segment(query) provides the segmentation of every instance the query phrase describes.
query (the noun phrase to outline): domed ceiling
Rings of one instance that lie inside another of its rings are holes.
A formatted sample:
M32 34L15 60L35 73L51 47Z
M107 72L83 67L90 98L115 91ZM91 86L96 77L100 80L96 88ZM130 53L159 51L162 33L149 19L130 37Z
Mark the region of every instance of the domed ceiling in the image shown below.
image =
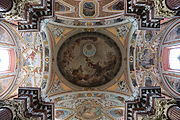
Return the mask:
M51 42L51 47L50 51L52 55L52 66L51 79L48 80L45 88L47 95L55 104L56 111L55 113L56 119L69 119L74 118L78 119L91 120L112 118L114 119L123 118L124 108L123 108L125 100L129 98L132 94L131 84L129 84L128 76L127 63L127 56L126 52L128 45L128 40L131 35L131 31L132 23L129 22L121 24L115 27L91 29L62 27L60 24L54 24L54 22L49 22L45 31L47 37ZM124 31L120 31L122 27ZM132 32L134 29L132 27Z
M106 84L110 81L116 76L120 69L122 62L121 52L116 43L110 38L102 34L94 32L88 32L84 33L80 33L73 36L67 39L60 47L57 57L58 68L66 79L70 82L76 85L83 87L95 87Z

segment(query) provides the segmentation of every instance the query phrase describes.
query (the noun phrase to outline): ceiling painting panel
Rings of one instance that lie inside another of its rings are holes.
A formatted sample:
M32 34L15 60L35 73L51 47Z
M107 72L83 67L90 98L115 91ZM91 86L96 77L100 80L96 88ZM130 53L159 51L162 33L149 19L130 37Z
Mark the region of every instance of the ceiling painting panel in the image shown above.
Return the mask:
M58 62L58 67L64 77L70 82L76 85L83 87L94 87L105 84L114 78L117 74L120 68L122 63L121 62L122 59L120 51L117 46L116 43L111 40L107 37L101 34L89 32L90 33L81 33L71 37L71 38L64 43L62 45L58 53L57 64Z
M123 108L124 100L128 98L124 96L115 94L110 92L104 92L96 91L86 92L80 91L82 92L76 92L66 93L61 95L53 96L52 99L55 103L56 111L56 116L60 118L73 119L77 119L92 120L101 119L103 118L113 120L113 119L118 120L123 118L124 109Z
M62 3L60 4L66 6L70 7L71 5L72 9L74 6L74 11L71 10L71 12L75 12L75 14L63 14L67 12L66 11L62 12L63 16L71 17L74 18L78 18L80 17L79 12L81 15L81 9L83 13L83 11L84 10L80 8L88 7L84 9L88 10L89 8L89 10L93 10L93 9L91 9L91 6L97 7L100 9L94 9L94 11L95 12L100 12L99 16L98 17L110 16L112 15L121 13L122 15L123 7L120 7L124 5L124 1L121 1L120 3L116 0L105 0L107 1L101 0L82 0L84 1L76 0L65 0L61 1L57 0L57 3ZM101 9L105 7L105 9L107 5L108 9L112 6L111 11L110 10L106 11L107 10ZM112 12L116 11L116 13L114 13ZM121 9L120 10L120 11L117 10ZM96 16L92 17L95 18L95 17ZM111 13L109 13L110 11ZM87 4L84 4L85 3ZM58 11L57 12L58 14Z
M129 75L130 79L132 82L133 87L148 86L158 86L161 80L162 80L159 73L158 72L158 68L157 70L159 58L157 57L158 55L157 51L159 50L159 46L157 45L161 42L158 40L157 40L159 32L148 30L150 31L143 31L135 30L129 44L129 70L130 74Z
M74 0L68 1L70 0L66 0L62 1L57 1L56 3L57 5L55 6L60 6L59 4L61 4L61 7L62 9L63 7L64 11L61 11L57 10L55 16L56 14L57 18L55 21L66 26L81 26L86 27L90 25L90 26L94 26L98 27L103 26L119 23L119 22L123 21L124 7L124 1L110 0L105 0L107 1L101 0L85 0L81 1L77 0L72 1ZM72 8L71 12L66 11L66 6L70 5L68 6ZM74 6L74 10L73 8Z

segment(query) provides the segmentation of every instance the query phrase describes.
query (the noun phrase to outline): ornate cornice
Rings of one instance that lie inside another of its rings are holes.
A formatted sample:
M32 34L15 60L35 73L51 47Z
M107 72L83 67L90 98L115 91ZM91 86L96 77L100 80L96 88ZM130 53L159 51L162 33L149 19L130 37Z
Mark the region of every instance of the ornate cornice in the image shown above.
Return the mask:
M154 5L155 5L153 1L151 0L144 0L139 2L136 0L126 0L125 3L125 15L130 16L134 16L138 19L139 25L138 23L139 29L143 30L146 29L144 30L150 29L159 30L160 28L160 20L163 18L156 18L154 15Z

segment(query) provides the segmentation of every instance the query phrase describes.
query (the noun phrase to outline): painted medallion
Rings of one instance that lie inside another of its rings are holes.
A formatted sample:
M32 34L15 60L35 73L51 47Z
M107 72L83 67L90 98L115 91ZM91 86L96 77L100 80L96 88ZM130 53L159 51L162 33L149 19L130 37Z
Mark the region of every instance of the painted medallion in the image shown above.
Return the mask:
M82 102L84 103L82 104L78 106L77 105L76 111L77 109L76 114L76 116L81 119L86 120L95 120L101 116L102 116L102 109L101 105L97 104L96 102L90 101L84 101L86 102Z

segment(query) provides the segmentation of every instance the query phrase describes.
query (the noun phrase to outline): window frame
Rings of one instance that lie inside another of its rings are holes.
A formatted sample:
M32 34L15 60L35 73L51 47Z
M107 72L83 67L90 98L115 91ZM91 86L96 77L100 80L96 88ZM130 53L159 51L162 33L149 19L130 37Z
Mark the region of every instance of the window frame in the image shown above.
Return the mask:
M179 74L180 70L179 68L179 70L177 69L172 69L170 66L170 50L175 49L180 49L180 45L175 45L171 44L173 45L166 47L163 48L163 56L162 54L163 60L163 70L165 71L174 72L178 72Z

